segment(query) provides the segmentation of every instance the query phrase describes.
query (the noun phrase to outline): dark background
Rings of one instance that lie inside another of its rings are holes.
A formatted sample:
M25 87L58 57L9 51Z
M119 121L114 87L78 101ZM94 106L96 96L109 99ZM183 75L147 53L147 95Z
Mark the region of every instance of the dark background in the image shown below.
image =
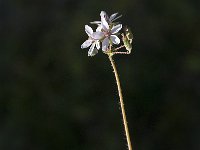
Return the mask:
M200 0L164 0L160 1L152 0L101 0L97 1L89 0L0 0L0 7L0 127L0 150L122 150L126 149L126 145L114 76L107 56L100 51L95 57L87 57L87 49L80 49L80 45L88 38L84 30L84 25L91 21L98 20L100 11L105 10L109 15L117 11L124 16L119 20L125 25L129 25L134 33L133 53L127 56L123 55L114 57L119 71L122 84L125 104L132 142L135 150L200 150L200 47Z

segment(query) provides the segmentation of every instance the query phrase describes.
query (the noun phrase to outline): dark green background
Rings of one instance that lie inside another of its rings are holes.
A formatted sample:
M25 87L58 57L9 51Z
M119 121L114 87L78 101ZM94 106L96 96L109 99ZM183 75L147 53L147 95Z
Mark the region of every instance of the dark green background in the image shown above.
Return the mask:
M101 0L97 1L91 0L0 0L0 7L0 127L0 150L126 150L126 144L118 101L117 89L111 67L107 56L100 51L95 57L87 57L87 49L81 50L80 45L88 38L83 27L91 21L99 20L99 12L104 9L108 14L118 12L124 16L120 19L123 25L129 25L134 33L133 51L132 55L123 55L114 57L119 71L122 84L125 104L132 142L135 150L200 150L200 4L199 0L164 0L160 1L152 0Z

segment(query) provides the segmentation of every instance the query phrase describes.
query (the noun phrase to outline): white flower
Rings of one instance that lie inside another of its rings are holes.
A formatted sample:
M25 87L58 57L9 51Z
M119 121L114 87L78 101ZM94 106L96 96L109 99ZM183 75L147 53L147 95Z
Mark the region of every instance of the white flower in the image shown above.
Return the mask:
M97 31L105 33L104 34L104 40L102 42L102 50L105 51L107 50L109 45L113 43L114 44L118 44L120 43L120 39L114 34L116 34L121 30L122 26L122 24L113 23L113 21L114 21L120 17L122 16L119 16L117 17L118 12L113 14L109 17L105 11L101 11L100 15L101 19L101 21L95 21L90 23L94 24L98 24Z
M90 45L90 48L88 52L88 56L93 56L97 54L99 49L100 49L100 41L98 41L104 37L104 34L97 29L96 32L93 32L93 30L90 26L86 25L85 26L85 31L89 37L88 40L85 41L81 46L82 50L84 48L88 48Z
M117 18L118 13L115 13L113 14L109 17L106 13L105 11L101 11L100 15L101 19L101 21L95 21L90 23L95 24L99 25L94 33L92 29L90 26L86 25L85 26L85 31L89 37L81 46L82 49L90 47L88 52L88 56L93 56L97 54L99 49L100 49L100 42L102 42L102 51L104 51L104 52L109 49L108 48L114 44L118 45L120 43L120 39L116 36L120 34L118 33L122 28L122 24L112 22L114 21L120 17L122 16L118 16Z
M104 34L105 37L102 43L102 50L105 51L108 49L109 44L117 44L117 46L120 42L120 40L116 35L122 28L122 24L113 25L111 29L110 28L110 27L107 21L106 22L106 17L104 16L102 17L101 18L101 24L102 30Z

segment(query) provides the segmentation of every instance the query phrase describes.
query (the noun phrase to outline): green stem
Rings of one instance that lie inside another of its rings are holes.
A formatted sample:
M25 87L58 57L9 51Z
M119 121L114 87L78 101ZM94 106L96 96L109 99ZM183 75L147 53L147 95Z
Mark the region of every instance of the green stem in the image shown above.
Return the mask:
M113 56L112 53L108 55L110 61L113 69L113 73L114 72L117 85L119 97L120 99L121 112L122 112L123 121L125 133L128 146L128 150L132 150L131 142L128 128L128 124L127 122L125 110L124 105L122 93L122 91L119 78L115 63L112 57Z

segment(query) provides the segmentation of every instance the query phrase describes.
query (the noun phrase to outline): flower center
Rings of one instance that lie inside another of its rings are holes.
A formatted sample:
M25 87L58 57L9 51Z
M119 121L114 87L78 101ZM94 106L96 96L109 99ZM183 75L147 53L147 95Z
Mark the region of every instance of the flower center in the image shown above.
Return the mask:
M104 33L105 37L109 37L111 34L111 32L109 31L104 31Z

